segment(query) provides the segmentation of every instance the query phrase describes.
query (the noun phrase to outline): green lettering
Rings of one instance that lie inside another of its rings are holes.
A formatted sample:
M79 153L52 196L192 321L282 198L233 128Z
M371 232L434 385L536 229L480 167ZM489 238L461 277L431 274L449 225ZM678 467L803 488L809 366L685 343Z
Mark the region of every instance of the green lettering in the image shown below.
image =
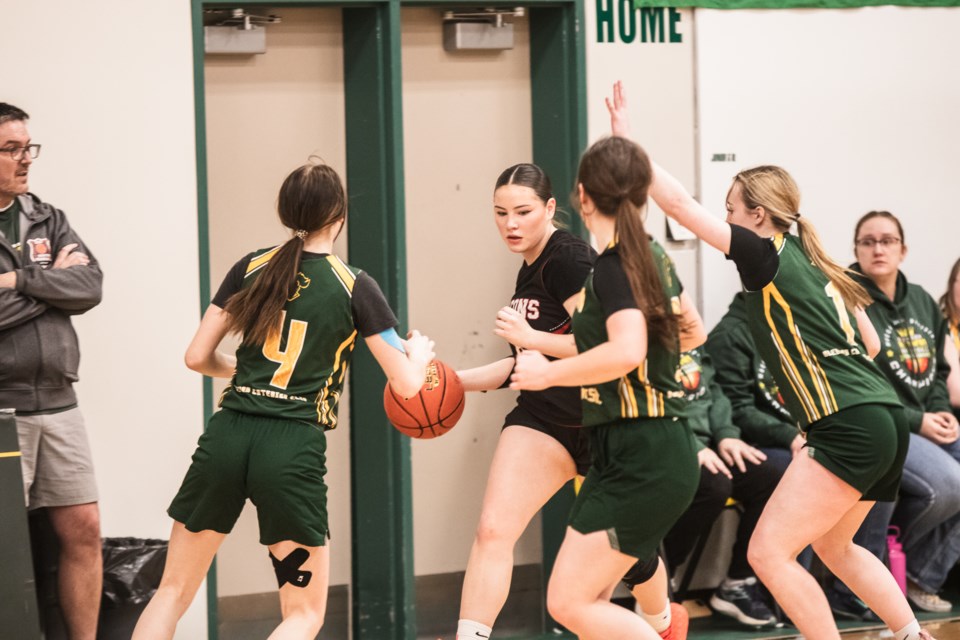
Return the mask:
M642 28L641 39L642 42L664 42L665 29L664 14L664 10L661 6L656 8L643 8L640 10L641 14L641 24Z
M636 34L636 14L633 8L633 0L619 0L619 33L621 40L625 43L631 43L635 40Z
M597 42L614 42L614 0L596 0L597 31ZM606 29L606 38L603 36Z
M670 20L669 19L670 26L670 43L682 43L682 35L677 30L677 23L680 22L682 15L676 8L669 8Z

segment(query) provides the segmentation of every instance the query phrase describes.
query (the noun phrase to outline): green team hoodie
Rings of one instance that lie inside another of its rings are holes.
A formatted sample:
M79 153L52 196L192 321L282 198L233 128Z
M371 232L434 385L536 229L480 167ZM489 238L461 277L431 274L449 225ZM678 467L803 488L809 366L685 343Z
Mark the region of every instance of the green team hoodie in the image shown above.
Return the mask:
M709 357L701 347L680 354L680 381L689 403L687 409L687 420L697 440L697 450L716 446L720 440L727 438L741 438L740 429L733 423L730 403L715 381L715 372Z
M865 288L874 301L866 310L880 338L881 350L875 360L894 388L904 407L910 428L915 433L919 431L924 412L951 411L946 383L950 370L942 355L947 332L947 324L936 302L922 287L909 283L902 272L898 272L894 300L890 300L869 277L863 275L859 264L855 263L850 268L861 275L857 279Z
M739 427L744 441L754 446L788 448L799 433L796 423L785 407L776 382L759 354L748 324L745 297L743 292L736 294L726 314L710 333L705 347L716 369L716 382L730 403L733 423Z

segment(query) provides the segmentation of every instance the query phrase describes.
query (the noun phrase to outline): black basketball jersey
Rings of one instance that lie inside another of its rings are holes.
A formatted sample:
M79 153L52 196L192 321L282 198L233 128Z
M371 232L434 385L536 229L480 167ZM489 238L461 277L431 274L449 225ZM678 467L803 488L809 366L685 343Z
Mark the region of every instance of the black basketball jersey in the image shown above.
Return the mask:
M569 334L571 330L571 319L562 303L579 292L592 268L596 253L585 241L566 231L557 229L550 237L540 256L531 264L523 263L517 276L516 289L511 301L511 307L521 313L534 330L559 334ZM557 426L581 426L580 391L575 387L556 387L540 391L521 391L517 403L537 417ZM517 349L511 345L515 355Z

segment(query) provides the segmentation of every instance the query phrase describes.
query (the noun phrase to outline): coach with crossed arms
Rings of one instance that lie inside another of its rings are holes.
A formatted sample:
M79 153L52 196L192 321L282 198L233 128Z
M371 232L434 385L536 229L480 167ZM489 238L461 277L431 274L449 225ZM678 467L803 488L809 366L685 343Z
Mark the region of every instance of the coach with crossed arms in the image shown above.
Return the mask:
M70 317L95 307L101 300L102 273L95 259L70 226L64 213L28 192L28 173L41 148L31 141L27 126L28 114L16 107L0 102L0 407L15 409L27 506L31 509L46 507L60 544L58 592L70 640L94 640L101 596L102 566L97 490L87 436L73 387L77 377L80 350Z

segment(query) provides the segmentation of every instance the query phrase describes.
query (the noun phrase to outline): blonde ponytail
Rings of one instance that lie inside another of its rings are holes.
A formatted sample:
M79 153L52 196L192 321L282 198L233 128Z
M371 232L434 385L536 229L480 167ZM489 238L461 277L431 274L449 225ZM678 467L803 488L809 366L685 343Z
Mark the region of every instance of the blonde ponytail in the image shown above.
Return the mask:
M778 166L764 165L742 171L733 180L741 185L741 195L748 209L762 207L777 229L783 232L789 231L791 224L796 222L800 239L807 257L834 285L840 293L847 307L852 310L858 306L865 307L873 302L865 290L851 278L849 270L840 266L825 253L814 225L799 214L800 192L790 173Z
M816 230L813 224L798 215L796 221L798 232L804 251L813 264L826 275L839 292L848 309L852 310L858 307L867 307L872 303L872 299L863 287L852 279L850 270L839 265L828 256L823 248Z

